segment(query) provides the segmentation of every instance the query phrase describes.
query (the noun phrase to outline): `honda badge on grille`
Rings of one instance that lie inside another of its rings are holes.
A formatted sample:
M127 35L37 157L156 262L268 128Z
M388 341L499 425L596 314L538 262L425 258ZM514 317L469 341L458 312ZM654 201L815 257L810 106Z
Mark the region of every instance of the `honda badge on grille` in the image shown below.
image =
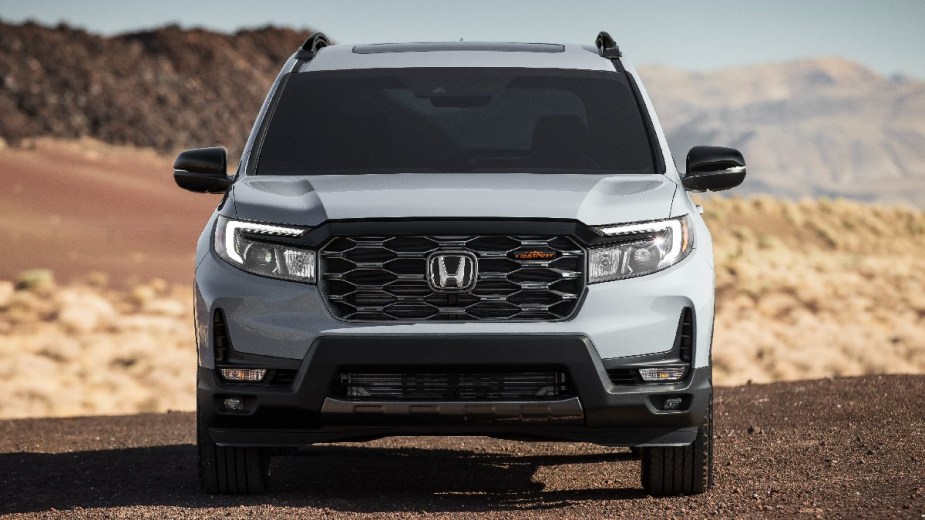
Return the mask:
M438 292L463 292L471 290L475 284L477 276L477 260L473 254L466 252L441 252L433 254L428 258L427 269L427 277L431 288Z

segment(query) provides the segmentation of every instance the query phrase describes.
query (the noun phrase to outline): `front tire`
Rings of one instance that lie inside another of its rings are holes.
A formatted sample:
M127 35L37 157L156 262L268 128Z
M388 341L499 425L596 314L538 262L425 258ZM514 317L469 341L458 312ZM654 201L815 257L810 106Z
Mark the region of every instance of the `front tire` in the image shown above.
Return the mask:
M649 495L665 496L701 494L713 486L713 438L712 431L713 417L712 394L711 395L704 424L699 427L696 440L688 446L643 448L641 452L642 486Z
M199 478L202 489L209 494L260 494L266 492L270 471L270 457L268 449L260 448L222 447L213 442L197 413L197 439Z

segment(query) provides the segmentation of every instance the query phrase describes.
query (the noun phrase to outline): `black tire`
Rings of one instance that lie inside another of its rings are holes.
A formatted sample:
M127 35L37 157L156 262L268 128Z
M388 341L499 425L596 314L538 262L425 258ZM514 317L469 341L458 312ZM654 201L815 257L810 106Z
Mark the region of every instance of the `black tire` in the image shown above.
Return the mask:
M641 474L643 487L648 494L660 496L690 495L703 493L713 486L713 437L712 432L713 416L712 393L704 423L699 429L696 439L691 445L679 447L666 447L642 448L641 457Z
M244 448L219 446L213 442L197 415L197 438L199 478L202 489L209 494L260 494L266 492L270 471L270 459L269 450L264 448Z

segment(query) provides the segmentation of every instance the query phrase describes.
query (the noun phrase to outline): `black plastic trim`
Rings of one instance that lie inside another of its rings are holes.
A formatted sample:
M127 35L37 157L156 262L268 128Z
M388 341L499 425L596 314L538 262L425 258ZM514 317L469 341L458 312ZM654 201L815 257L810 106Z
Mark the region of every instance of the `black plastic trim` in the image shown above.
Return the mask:
M282 75L275 91L273 92L270 103L263 119L260 123L258 129L258 133L248 162L246 175L256 175L265 139L271 122L278 106L281 97L289 78L294 72L289 72Z
M563 219L482 218L449 217L445 218L390 218L329 220L309 230L301 236L292 238L261 235L253 236L264 241L317 249L323 247L334 237L347 236L458 235L534 235L571 237L577 240L579 246L596 246L624 242L627 237L601 235L585 224L577 220ZM638 235L632 235L630 239L637 240Z
M237 382L220 379L220 383L231 388L247 387L256 385L271 386L288 386L293 382L296 373L301 366L302 362L297 360L258 355L239 352L234 349L231 340L224 311L220 308L215 310L213 314L212 346L216 372L223 368L263 368L269 370L263 380L259 382Z
M681 310L676 331L676 336L671 349L657 353L639 355L614 358L605 358L601 360L605 370L614 370L626 368L634 369L664 365L682 365L692 366L696 356L696 319L692 308L686 307ZM682 343L683 327L686 313L690 313L692 325L692 340L690 349L691 361L683 361L683 354Z
M606 31L601 31L596 38L595 43L599 53L599 55L605 58L616 59L622 57L622 53L619 47L611 36Z
M330 41L324 33L320 32L315 32L308 37L296 53L296 58L302 62L308 61L315 57L317 53L321 49L330 45Z
M644 125L650 145L654 167L657 174L665 174L667 170L664 158L664 154L657 137L653 120L634 76L627 71L623 70L623 72L627 78L644 120ZM618 59L613 60L616 67ZM622 64L617 70L622 70Z
M704 419L711 390L708 367L693 369L690 379L680 383L617 387L612 385L591 342L585 336L538 334L515 335L411 334L379 335L338 335L320 337L314 342L291 387L247 386L222 384L212 370L200 367L198 397L201 417L218 443L238 445L295 446L334 440L359 440L391 435L497 435L582 441L613 445L671 445L679 438L686 439ZM329 417L322 413L323 402L330 396L332 381L341 368L358 364L384 368L414 366L473 366L518 368L527 365L563 366L585 413L584 426L532 424L528 421L478 422L466 416L398 416L382 422L374 416ZM228 413L221 410L222 399L232 395L242 398L246 407L242 413ZM661 410L657 405L667 397L681 397L691 404L686 410Z

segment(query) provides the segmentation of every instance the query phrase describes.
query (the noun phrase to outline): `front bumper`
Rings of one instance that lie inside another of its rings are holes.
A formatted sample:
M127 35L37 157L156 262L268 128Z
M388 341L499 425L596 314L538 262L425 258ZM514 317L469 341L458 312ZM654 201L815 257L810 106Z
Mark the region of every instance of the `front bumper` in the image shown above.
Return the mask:
M389 335L508 335L512 337L527 335L569 335L587 337L601 359L624 359L669 351L674 341L678 317L685 308L692 309L697 322L694 367L709 366L714 300L714 273L704 254L696 248L687 258L666 270L643 277L589 285L582 303L575 316L565 321L509 322L497 321L447 322L345 322L332 316L317 286L255 276L231 266L210 252L204 256L196 271L196 311L200 366L214 368L214 354L211 349L212 317L219 308L225 313L229 333L236 350L243 353L302 361L318 339L333 336L365 336L373 338Z
M297 375L290 386L280 387L227 383L218 378L214 369L200 367L198 389L199 414L215 442L222 445L279 447L298 447L320 442L370 439L395 435L485 435L508 438L540 438L588 442L617 446L662 446L691 444L704 418L712 390L708 367L694 368L683 382L672 384L612 385L606 370L615 366L613 360L602 360L589 339L580 335L485 335L459 334L429 335L391 334L378 336L341 334L316 338L303 360L297 361L251 356L252 363L279 368L297 368ZM486 367L519 370L527 365L563 368L571 385L571 395L558 400L445 402L363 401L340 399L331 394L339 368L359 364L380 367ZM243 412L224 411L224 398L238 397L245 403ZM663 410L661 405L667 397L680 397L684 404L680 410ZM248 355L239 355L240 362L248 363Z

